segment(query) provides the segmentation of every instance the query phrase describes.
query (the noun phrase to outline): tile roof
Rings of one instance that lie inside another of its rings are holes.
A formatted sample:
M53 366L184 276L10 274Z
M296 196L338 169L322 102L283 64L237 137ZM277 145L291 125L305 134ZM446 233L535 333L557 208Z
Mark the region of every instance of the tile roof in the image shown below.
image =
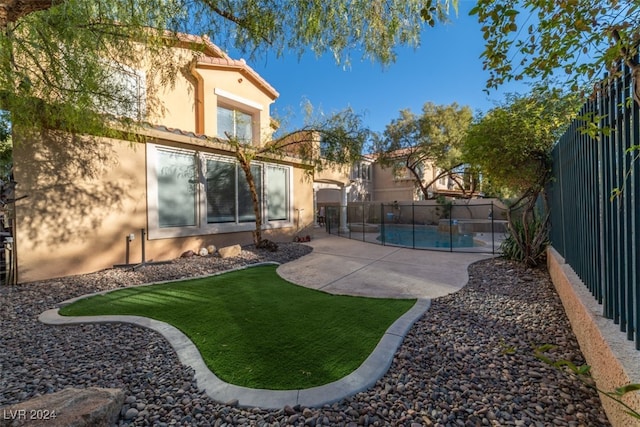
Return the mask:
M233 59L228 56L222 57L200 56L197 61L198 65L235 69L243 73L266 91L273 99L277 98L279 94L276 89L272 86L247 64L244 59L238 59L240 60Z
M233 59L219 47L210 41L209 37L205 35L201 36L183 33L168 33L166 37L174 37L183 43L200 45L205 48L202 55L197 58L197 64L200 65L235 69L243 73L255 83L266 91L273 99L277 98L279 94L276 89L272 86L254 70L248 65L244 59Z
M154 125L146 122L143 126L147 128L163 132L166 132L178 135L180 135L203 140L208 140L211 138L203 134L199 134L189 131L187 131L175 128L171 128L163 125Z

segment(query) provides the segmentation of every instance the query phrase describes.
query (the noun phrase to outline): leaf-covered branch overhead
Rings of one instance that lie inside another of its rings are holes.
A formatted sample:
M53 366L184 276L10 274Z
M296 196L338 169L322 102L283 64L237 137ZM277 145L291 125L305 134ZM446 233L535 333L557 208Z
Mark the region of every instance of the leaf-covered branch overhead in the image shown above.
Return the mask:
M175 62L169 59L170 35L179 32L208 36L211 41L225 50L235 49L254 58L291 52L301 55L309 50L317 55L331 54L339 64L347 64L354 53L385 65L394 62L398 46L419 46L422 28L445 20L451 6L456 7L455 0L435 0L425 3L421 0L340 0L304 2L289 0L116 0L11 0L0 4L0 108L11 110L13 122L26 124L49 123L63 123L65 129L91 133L98 132L97 125L104 124L99 112L114 104L121 110L129 108L137 100L122 95L123 91L109 75L109 67L134 66L144 61L155 74L146 81L154 81L158 86L170 85L179 71ZM148 90L144 112L151 113L153 109L162 110L161 102ZM56 117L40 118L41 112L29 101L35 99L55 107L46 110ZM146 45L146 51L139 50L139 44Z
M489 71L487 86L490 90L512 80L551 81L565 85L573 91L586 90L588 95L595 82L602 78L604 70L616 76L621 70L619 66L623 62L634 68L640 39L640 3L634 0L479 0L470 13L478 17L485 41L485 49L482 55L485 69Z

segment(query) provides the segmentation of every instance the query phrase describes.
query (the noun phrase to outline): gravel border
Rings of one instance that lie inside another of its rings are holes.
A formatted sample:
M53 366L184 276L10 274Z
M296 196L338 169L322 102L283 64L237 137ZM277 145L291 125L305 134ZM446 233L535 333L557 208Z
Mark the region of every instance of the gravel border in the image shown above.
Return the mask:
M308 425L504 426L609 426L599 398L593 390L572 376L549 367L534 357L533 351L539 345L549 343L559 346L549 356L570 360L577 365L585 363L555 290L545 269L527 269L500 259L483 260L469 267L470 281L464 289L454 294L434 300L429 311L411 328L386 375L371 389L322 408L286 407L279 410L241 409L232 402L221 404L213 401L197 388L192 370L180 364L171 346L158 334L146 329L124 324L53 327L37 322L38 315L62 301L88 293L143 283L197 276L264 261L287 262L311 252L310 246L285 242L276 253L245 247L239 257L225 260L210 256L175 260L168 264L146 266L135 271L109 269L96 273L13 286L0 286L0 407L68 387L116 387L125 390L126 399L117 425L196 426L254 425L261 426Z

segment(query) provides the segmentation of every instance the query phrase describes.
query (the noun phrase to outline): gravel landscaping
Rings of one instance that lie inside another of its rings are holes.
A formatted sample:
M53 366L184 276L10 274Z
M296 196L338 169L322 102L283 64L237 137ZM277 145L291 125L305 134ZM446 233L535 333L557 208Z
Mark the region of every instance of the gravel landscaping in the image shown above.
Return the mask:
M261 426L369 425L422 426L609 426L596 392L578 380L539 361L534 356L534 349L543 344L554 344L559 347L547 355L581 365L584 359L545 269L526 269L500 258L483 261L470 266L470 283L459 292L433 301L431 308L411 329L387 373L372 389L323 408L288 407L273 411L239 408L232 402L218 404L198 389L191 369L180 364L171 346L158 333L129 325L48 326L37 322L38 315L61 301L92 292L143 283L202 275L263 261L287 262L309 253L311 247L287 242L275 253L246 246L239 257L230 259L209 256L178 259L168 264L146 266L135 271L111 269L95 273L14 286L0 286L0 406L22 402L35 396L60 390L66 387L111 387L123 389L127 397L117 425L190 426L256 425Z

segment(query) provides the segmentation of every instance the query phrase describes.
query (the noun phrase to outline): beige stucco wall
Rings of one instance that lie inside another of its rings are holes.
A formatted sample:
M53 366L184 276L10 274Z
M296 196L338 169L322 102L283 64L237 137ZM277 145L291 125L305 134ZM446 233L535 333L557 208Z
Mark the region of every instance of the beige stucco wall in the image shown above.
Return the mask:
M602 308L570 267L553 248L549 248L547 254L549 272L560 297L587 364L591 366L591 372L599 388L605 391L613 391L618 387L631 383L640 383L640 354L633 345L612 321L602 317ZM638 421L630 417L621 405L606 397L601 396L603 406L612 425L619 427L638 425ZM640 393L628 393L623 400L636 411L640 411Z
M253 112L251 108L247 108L240 102L231 102L216 94L216 88L221 89L241 100L249 101L250 105L259 104L260 108L255 107L255 116L258 120L258 125L255 129L254 140L259 145L270 139L272 131L270 124L270 105L275 101L239 71L207 68L195 68L195 76L188 73L178 75L173 86L168 86L161 92L162 102L161 114L150 118L152 123L191 132L213 136L217 136L217 108L219 100L235 107ZM195 97L199 92L201 97L203 123L201 130L196 127L196 102Z
M147 229L146 154L144 144L106 139L70 139L68 135L58 133L44 141L17 136L15 154L15 178L18 183L17 196L29 196L16 203L16 228L15 241L19 283L91 272L125 263L126 236L132 233L136 235L130 247L130 263L141 262L141 229ZM188 249L195 250L210 244L220 247L232 244L248 244L252 242L251 232L244 232L165 239L145 240L146 260L162 261L175 258ZM313 223L313 198L312 183L300 168L294 166L292 195L293 201L291 223L286 227L265 232L265 237L278 241L290 241L296 233L301 233ZM169 145L187 146L186 142L154 141Z
M372 172L373 176L374 200L384 202L420 200L421 191L416 184L413 175L406 169L404 175L399 178L394 175L392 166L383 168L379 163L374 163ZM429 189L435 193L440 192L444 194L451 194L452 190L456 191L459 190L447 176L443 180L439 179L435 181L430 185ZM423 183L426 185L434 180L439 171L430 162L423 162Z
M16 194L29 196L16 203L16 254L18 262L18 281L28 281L93 271L124 261L124 236L146 226L146 210L144 160L144 147L111 140L70 139L67 134L59 133L44 142L34 138L26 139L15 134L14 175L17 183Z
M317 182L329 183L341 186L349 184L350 180L350 170L351 170L349 165L342 166L336 166L332 167L330 166L326 167L319 171L314 174L314 180Z
M372 170L373 177L373 200L379 202L410 201L414 200L415 186L413 179L396 179L392 168L382 168L379 163L374 163Z

